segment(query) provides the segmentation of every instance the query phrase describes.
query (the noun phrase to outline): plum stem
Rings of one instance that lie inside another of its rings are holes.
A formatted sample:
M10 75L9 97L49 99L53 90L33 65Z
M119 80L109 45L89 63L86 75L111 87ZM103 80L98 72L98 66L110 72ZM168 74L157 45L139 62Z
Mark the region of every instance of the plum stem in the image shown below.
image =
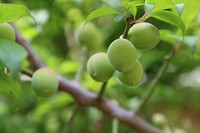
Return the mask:
M127 17L126 20L126 25L122 36L123 38L127 38L128 36L128 32L131 27L130 23L131 21L130 17Z
M98 98L96 99L101 100L102 97L104 92L105 92L107 83L109 82L107 80L105 83L104 81L101 87L100 91L98 95Z
M128 36L128 32L129 30L134 24L142 22L146 19L147 15L148 14L144 13L143 16L136 20L132 20L132 17L128 17L127 15L126 20L126 25L122 36L123 38L127 38Z

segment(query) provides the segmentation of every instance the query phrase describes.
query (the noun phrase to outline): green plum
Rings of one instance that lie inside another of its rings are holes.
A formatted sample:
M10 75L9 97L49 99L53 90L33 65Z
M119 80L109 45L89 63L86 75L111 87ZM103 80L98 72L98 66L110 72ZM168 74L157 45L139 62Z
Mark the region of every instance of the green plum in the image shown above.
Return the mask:
M111 78L114 72L114 70L110 64L108 60L107 54L102 52L100 52L95 54L90 57L87 63L87 70L90 76L95 80L99 82L104 82Z
M14 30L10 24L6 23L2 23L1 25L0 23L0 39L6 39L11 41L15 41L15 34Z
M36 94L42 97L49 97L53 95L57 91L59 83L56 75L55 72L48 68L41 68L39 69L35 72L34 73L32 77L32 87Z
M143 77L143 68L140 62L137 60L134 66L130 71L126 72L116 72L116 74L119 80L126 85L130 86L134 86L138 85L141 81Z
M137 55L136 56L136 51L134 46L130 41L126 39L121 38L113 41L110 45L107 51L108 57L110 63L113 67L115 69L118 71L123 72L129 71L134 65L136 61Z
M102 42L102 36L99 30L98 29L93 23L90 22L85 24L81 24L76 28L75 33L75 35L80 43L83 45L93 49L99 48Z
M142 23L137 23L132 26L129 30L128 34L128 38L134 45L136 49L143 50L149 50L155 47L160 41L160 34L158 28L153 25L149 23L145 22L140 22Z

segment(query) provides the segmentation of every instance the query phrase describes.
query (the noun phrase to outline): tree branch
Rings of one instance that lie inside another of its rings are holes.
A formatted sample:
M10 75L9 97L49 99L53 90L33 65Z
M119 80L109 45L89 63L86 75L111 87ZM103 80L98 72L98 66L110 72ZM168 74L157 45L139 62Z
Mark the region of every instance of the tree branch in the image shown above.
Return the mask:
M161 133L163 132L151 125L145 121L138 115L121 107L117 104L106 98L102 98L101 100L98 100L97 95L91 92L84 88L77 82L73 80L70 80L59 75L58 74L59 82L59 90L70 94L74 99L80 106L92 106L97 108L105 114L117 119L121 122L127 125L135 130L136 132L141 133ZM29 42L26 41L21 35L15 27L16 26L13 26L15 30L16 34L16 42L20 44L27 50L28 54L28 59L30 63L33 70L36 70L40 68L45 66L44 64L38 57L34 52L30 46Z

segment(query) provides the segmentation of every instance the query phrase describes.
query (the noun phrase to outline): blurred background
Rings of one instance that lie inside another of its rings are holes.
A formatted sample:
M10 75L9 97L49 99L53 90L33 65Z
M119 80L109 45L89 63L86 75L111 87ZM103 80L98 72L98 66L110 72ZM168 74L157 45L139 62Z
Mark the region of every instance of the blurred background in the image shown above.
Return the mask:
M171 61L166 73L156 87L155 91L142 111L141 114L145 119L155 126L163 130L167 133L199 133L200 129L200 44L199 40L200 34L200 4L199 0L174 0L175 3L185 3L185 6L182 18L186 25L186 35L191 36L196 35L198 39L191 37L188 41L193 43L183 44L175 57ZM23 4L29 9L37 24L29 17L24 17L16 21L15 24L24 37L31 43L31 46L40 58L51 68L58 73L70 79L74 79L78 70L82 67L81 58L84 53L85 45L79 43L76 38L76 30L79 25L85 22L87 15L94 10L101 7L108 7L107 3L101 0L0 0L4 3L8 3ZM25 79L22 83L23 96L21 104L17 111L6 97L0 96L0 133L37 133L41 132L46 133L111 133L112 129L113 121L110 117L106 116L96 109L91 107L89 108L80 108L69 94L60 92L49 98L41 98L36 95L31 88L29 77ZM149 51L138 51L139 58L145 70L145 78L141 85L136 87L128 87L120 83L115 76L109 81L105 95L111 99L118 101L123 107L134 111L139 106L140 99L146 90L149 83L154 77L163 62L164 56L170 52L176 40L168 36L169 34L176 33L176 27L154 19L147 19L147 21L152 23L159 28L161 35L161 41L157 47ZM98 38L96 44L89 50L89 55L99 52L105 52L112 41L120 37L124 30L125 26L125 21L118 16L107 15L93 20L92 23L96 26L98 33ZM89 76L85 70L80 81L84 87L93 92L98 93L102 83L95 82ZM119 133L135 133L134 130L119 122ZM138 19L144 12L143 7L138 6ZM29 63L26 59L22 64L24 68L29 66ZM107 0L114 4L118 3L113 0Z

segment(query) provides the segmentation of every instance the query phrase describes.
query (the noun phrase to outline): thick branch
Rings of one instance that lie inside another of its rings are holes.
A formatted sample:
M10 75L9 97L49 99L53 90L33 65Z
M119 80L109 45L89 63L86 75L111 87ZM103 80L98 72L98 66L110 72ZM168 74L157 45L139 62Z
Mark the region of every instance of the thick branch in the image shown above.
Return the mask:
M139 116L131 111L126 110L110 100L106 98L102 98L101 100L98 100L97 95L89 91L81 86L78 82L71 80L69 80L59 75L59 90L70 94L74 99L80 106L92 106L97 108L104 113L112 117L117 119L121 122L131 127L136 131L139 133L161 133L163 132L149 124L145 121ZM37 56L33 51L29 44L21 35L16 29L14 26L16 34L16 41L20 44L26 49L29 54L28 58L30 62L32 69L35 70L45 66L44 64Z
M32 69L35 70L37 69L45 66L44 64L38 57L34 52L30 46L29 42L23 38L19 32L14 26L15 25L11 24L14 28L15 29L16 37L16 42L20 44L27 50L28 54L28 59L30 63Z

